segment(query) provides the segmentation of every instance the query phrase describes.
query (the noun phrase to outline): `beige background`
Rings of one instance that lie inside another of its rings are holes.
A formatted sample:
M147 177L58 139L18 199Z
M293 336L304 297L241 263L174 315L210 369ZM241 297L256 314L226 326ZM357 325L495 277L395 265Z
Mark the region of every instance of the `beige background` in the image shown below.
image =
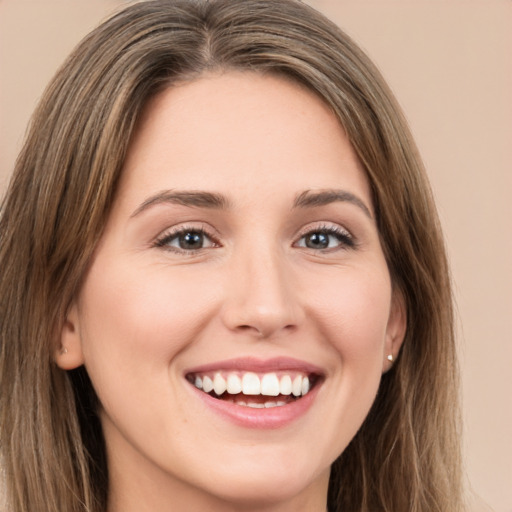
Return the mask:
M382 70L403 106L429 171L448 241L458 302L464 403L466 462L468 476L474 489L498 512L512 512L512 201L511 129L512 121L512 0L311 0L312 4L329 15L362 45ZM0 191L4 190L29 117L45 85L66 55L81 38L117 5L124 3L119 0L0 0Z

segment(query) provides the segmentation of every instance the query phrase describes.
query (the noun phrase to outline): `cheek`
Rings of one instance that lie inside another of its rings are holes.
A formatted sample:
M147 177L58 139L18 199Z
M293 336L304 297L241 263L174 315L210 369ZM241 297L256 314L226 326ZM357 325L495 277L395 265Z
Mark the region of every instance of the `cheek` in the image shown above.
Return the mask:
M135 446L144 451L138 443L147 438L161 441L165 446L165 434L169 428L168 410L172 407L175 413L172 429L178 439L187 435L186 414L180 411L180 373L175 370L182 352L191 344L212 310L212 298L204 292L198 293L200 285L195 276L183 271L171 272L160 265L138 265L132 261L124 264L96 261L87 277L81 296L81 334L86 368L102 406L102 422L106 437L111 446L118 446L118 431Z
M309 292L310 300L310 307L314 309L314 313L319 319L318 324L323 330L323 338L327 340L344 361L361 359L366 360L376 357L380 360L386 335L391 299L391 286L387 271L385 267L372 272L367 269L345 271L341 270L333 276L320 282L316 281L316 287L306 283L305 289L315 290L314 295Z
M108 386L122 375L127 378L123 384L125 387L149 371L156 377L168 378L168 369L174 357L192 341L211 311L214 298L205 294L205 289L193 273L181 272L168 273L159 265L145 266L139 265L135 273L136 263L119 264L113 265L96 261L88 276L81 294L81 334L86 366L96 386L100 386L105 379ZM133 389L139 389L138 383Z
M315 295L311 296L311 304L316 303L317 325L322 327L321 338L327 343L332 356L329 371L332 385L326 388L324 397L327 403L332 404L329 411L330 421L325 421L323 435L333 440L330 448L336 455L343 451L362 425L376 397L382 374L383 357L391 299L391 287L386 267L374 272L340 271L335 279L325 280L322 287L317 286Z
M320 399L327 406L323 412L322 429L309 431L309 442L313 452L325 460L333 461L348 445L362 425L375 399L381 378L384 350L391 298L391 284L385 264L379 261L373 264L332 267L311 273L302 272L297 278L297 290L304 298L303 303L307 305L306 317L310 336L321 350L328 354L326 367L327 373L326 385L320 390Z

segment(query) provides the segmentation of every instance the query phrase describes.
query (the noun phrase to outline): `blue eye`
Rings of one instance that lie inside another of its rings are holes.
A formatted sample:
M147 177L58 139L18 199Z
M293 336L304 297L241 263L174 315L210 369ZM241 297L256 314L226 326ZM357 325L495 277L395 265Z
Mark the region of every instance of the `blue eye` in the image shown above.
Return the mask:
M323 250L347 247L352 248L355 244L353 238L348 231L336 227L330 227L313 230L307 233L300 238L296 246L317 250Z
M215 242L212 239L203 229L182 229L166 235L165 235L157 241L156 246L161 247L184 251L195 251L216 246Z
M156 246L178 252L192 253L203 249L219 247L218 242L202 228L190 228L184 227L161 236L155 243ZM337 227L322 227L310 231L302 235L295 246L320 251L355 247L355 242L351 234L344 229Z

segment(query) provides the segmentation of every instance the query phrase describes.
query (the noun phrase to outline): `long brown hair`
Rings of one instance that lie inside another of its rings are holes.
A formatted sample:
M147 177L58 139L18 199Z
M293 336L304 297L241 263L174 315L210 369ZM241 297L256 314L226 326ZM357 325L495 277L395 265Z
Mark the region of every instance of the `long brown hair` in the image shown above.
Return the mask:
M134 4L109 19L82 41L53 79L36 110L1 211L0 226L0 446L10 511L105 512L109 481L104 442L96 411L96 398L85 369L63 372L52 361L68 306L80 288L81 281L109 213L133 129L149 97L178 81L191 80L208 70L240 69L285 76L309 88L327 103L337 115L366 170L371 185L380 235L394 286L401 290L407 307L407 335L400 355L391 371L384 375L375 403L357 435L332 466L328 500L330 512L455 512L462 510L458 418L457 367L449 273L438 219L425 172L401 111L377 69L364 54L338 27L309 7L296 0L217 0L177 1L154 0Z

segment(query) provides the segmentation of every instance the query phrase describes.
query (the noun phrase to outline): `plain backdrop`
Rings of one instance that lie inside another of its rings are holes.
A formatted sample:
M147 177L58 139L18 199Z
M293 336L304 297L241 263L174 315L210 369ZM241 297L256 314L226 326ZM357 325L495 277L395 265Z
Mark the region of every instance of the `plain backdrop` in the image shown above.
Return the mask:
M464 441L468 478L474 490L497 512L512 512L512 200L512 58L512 0L310 0L311 4L326 13L362 46L378 65L402 104L426 164L437 200L448 244L458 305L465 427ZM46 84L65 57L82 37L110 12L124 3L118 0L0 0L0 193L5 189L30 115Z

